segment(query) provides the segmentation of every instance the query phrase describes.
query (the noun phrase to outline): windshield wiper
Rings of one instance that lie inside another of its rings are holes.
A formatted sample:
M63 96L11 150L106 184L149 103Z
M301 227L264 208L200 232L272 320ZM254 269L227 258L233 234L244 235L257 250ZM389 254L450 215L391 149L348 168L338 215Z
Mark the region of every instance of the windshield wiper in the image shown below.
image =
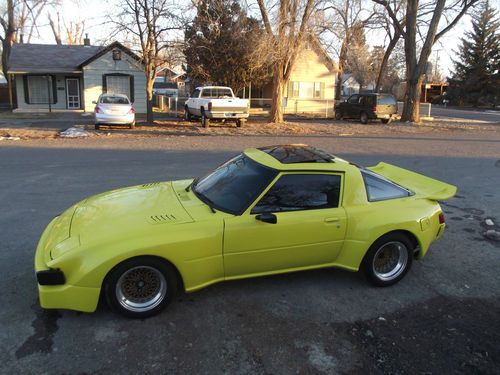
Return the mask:
M186 192L189 192L191 188L195 185L198 179L199 178L195 178L185 189Z

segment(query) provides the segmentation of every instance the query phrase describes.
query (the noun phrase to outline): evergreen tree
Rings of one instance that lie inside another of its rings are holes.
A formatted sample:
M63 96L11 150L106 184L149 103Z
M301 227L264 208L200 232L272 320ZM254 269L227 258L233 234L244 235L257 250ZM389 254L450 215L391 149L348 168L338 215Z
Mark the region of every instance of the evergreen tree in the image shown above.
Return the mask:
M500 99L500 36L499 31L500 23L496 15L497 10L490 6L490 2L485 0L472 15L472 30L465 33L465 37L461 39L461 44L457 53L458 59L454 61L454 72L450 80L450 88L449 92L451 100L459 105L470 104L475 106L482 105L496 105Z
M185 40L186 74L197 84L217 84L229 86L237 93L250 83L258 86L269 77L266 61L266 51L264 43L266 39L264 32L259 22L254 17L249 17L236 0L202 0L196 3L197 13L193 21L185 30Z

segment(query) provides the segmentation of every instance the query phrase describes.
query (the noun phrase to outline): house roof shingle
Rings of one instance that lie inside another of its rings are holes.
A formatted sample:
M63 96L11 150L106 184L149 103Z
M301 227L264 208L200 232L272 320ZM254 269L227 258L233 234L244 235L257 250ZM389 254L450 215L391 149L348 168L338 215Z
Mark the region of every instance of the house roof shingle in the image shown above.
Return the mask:
M28 44L23 44L17 43L12 46L9 62L8 73L68 73L81 71L81 64L97 54L105 47L97 46L69 45Z

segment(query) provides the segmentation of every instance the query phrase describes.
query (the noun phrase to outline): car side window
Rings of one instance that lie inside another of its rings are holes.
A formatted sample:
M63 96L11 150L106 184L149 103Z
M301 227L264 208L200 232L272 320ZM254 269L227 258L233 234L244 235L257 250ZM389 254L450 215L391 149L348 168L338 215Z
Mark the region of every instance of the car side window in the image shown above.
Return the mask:
M370 171L362 170L361 172L363 177L367 193L368 201L377 201L398 198L410 196L411 192L376 174Z
M199 96L200 90L196 89L197 90L194 90L191 96L193 98L198 98Z
M289 174L283 176L278 180L252 209L251 213L278 212L294 211L315 209L334 208L339 206L341 179L341 175L319 174Z
M355 95L351 96L348 100L348 103L351 104L358 104L359 99L359 95Z

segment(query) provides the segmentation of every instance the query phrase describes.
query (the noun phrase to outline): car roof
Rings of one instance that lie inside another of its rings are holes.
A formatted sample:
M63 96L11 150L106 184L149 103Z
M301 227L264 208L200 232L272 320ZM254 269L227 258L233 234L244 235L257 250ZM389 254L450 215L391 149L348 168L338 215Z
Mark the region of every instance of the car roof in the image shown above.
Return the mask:
M290 144L288 145L278 145L255 148L249 148L244 151L244 154L260 164L274 169L291 171L295 170L326 171L345 171L356 166L338 157L332 155L326 152L304 144Z
M128 98L128 96L123 94L119 94L107 93L103 93L105 94L101 94L101 97L109 96L116 97L121 97L129 99Z
M230 87L224 86L202 86L195 88L200 90L202 89L206 89L208 88L210 89L214 88L221 89L231 89Z

